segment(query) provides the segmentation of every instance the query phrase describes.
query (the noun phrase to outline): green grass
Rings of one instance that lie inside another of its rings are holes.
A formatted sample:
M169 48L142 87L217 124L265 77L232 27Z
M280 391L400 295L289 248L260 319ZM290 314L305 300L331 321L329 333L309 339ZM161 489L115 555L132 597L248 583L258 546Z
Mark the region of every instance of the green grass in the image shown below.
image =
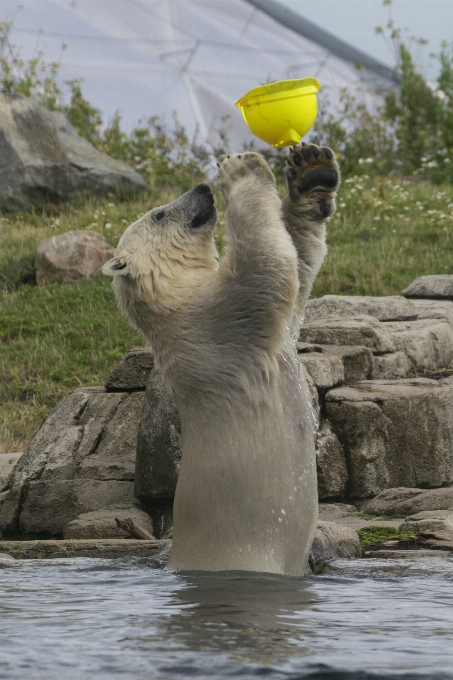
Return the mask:
M177 189L164 189L132 198L94 198L82 199L61 207L49 206L43 212L0 217L0 452L23 450L42 422L49 408L72 389L85 385L102 384L122 355L129 349L143 344L143 340L119 314L109 282L104 278L64 286L54 283L39 288L19 283L30 278L36 246L41 239L73 229L91 229L101 232L114 247L126 227L153 206L165 204L182 193ZM453 186L435 187L427 183L415 184L395 179L372 179L362 176L344 181L338 196L338 211L327 227L329 252L314 287L313 297L329 294L383 295L398 294L418 275L453 273ZM224 207L220 194L216 191L216 203L221 207L217 243L222 249Z
M340 189L337 202L337 213L329 223L327 240L329 251L314 286L313 298L328 294L346 294L379 296L399 294L413 280L419 276L431 274L453 274L453 185L439 187L426 183L415 184L399 179L372 179L362 176L345 180Z
M359 537L362 554L366 548L371 545L380 544L392 540L405 540L413 537L417 534L411 531L399 533L397 529L393 527L379 526L368 526L370 527L363 528L357 531Z

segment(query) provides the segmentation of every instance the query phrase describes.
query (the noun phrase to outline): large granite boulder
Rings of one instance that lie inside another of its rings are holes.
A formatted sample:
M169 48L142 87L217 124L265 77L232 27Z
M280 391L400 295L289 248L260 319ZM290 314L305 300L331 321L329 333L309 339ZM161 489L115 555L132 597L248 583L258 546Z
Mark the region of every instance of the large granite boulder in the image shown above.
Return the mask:
M412 531L417 534L427 532L446 531L453 532L453 509L450 510L424 511L408 516L400 526L399 530L401 534L407 531Z
M321 347L321 351L325 354L338 356L341 360L343 364L344 377L344 381L349 383L372 378L373 364L375 357L371 349L367 347L359 346L325 345Z
M41 286L50 280L57 280L63 284L70 284L82 278L93 278L100 275L103 264L114 255L114 248L107 243L102 235L95 231L78 230L71 231L42 240L38 245L35 258L36 283Z
M23 454L23 452L0 454L0 494L9 487L9 479L12 471L14 467L17 463ZM0 500L1 503L1 497Z
M408 487L436 487L453 483L453 387L448 380L438 381L420 378L411 380L389 381L362 381L355 385L336 388L327 393L325 405L326 414L345 451L349 476L348 492L351 499L358 499L374 496L385 488L401 486Z
M374 380L396 380L408 377L415 369L414 365L404 351L398 351L380 355L373 355L372 360L372 366L370 378Z
M403 292L403 296L407 298L419 298L442 299L448 299L453 300L453 275L429 275L427 276L422 276L413 281Z
M85 193L106 194L120 189L133 190L143 189L146 185L142 177L129 166L98 151L84 139L78 135L62 113L49 111L23 95L1 93L0 98L0 210L29 210L48 201L60 202Z
M84 513L119 504L132 505L135 501L133 492L135 471L136 439L144 392L122 393L108 393L101 387L76 389L57 404L13 470L9 479L9 489L0 511L0 529L5 535L45 537L62 535L64 526Z
M333 522L318 520L317 529L309 558L309 562L312 569L316 571L323 567L327 562L337 559L350 559L360 557L361 552L360 547L360 542L357 533L352 529Z
M361 315L353 318L330 319L310 322L303 325L300 331L299 340L302 342L323 345L356 345L370 348L374 352L380 353L393 352L395 348L392 338L386 327L373 317Z
M65 525L63 529L63 539L85 539L130 538L130 534L116 524L115 518L121 520L132 519L135 523L143 528L151 534L153 533L153 527L151 519L147 513L134 505L130 506L126 505L117 505L81 514L75 519Z
M360 508L361 512L378 515L412 515L423 512L429 512L443 510L448 510L453 511L453 486L433 489L406 488L402 487L385 489L373 498L361 503Z
M344 370L343 363L340 357L334 354L329 355L317 352L299 352L298 357L305 370L310 376L317 390L323 390L328 389L340 384L344 381Z
M425 318L416 321L394 322L383 324L391 334L395 347L396 353L400 351L407 355L412 368L415 372L430 371L449 366L453 359L453 329L445 320Z
M343 448L337 436L328 421L324 421L321 426L317 443L317 455L316 460L317 464L318 494L320 500L331 499L343 499L346 495L348 479L348 474L345 455Z
M355 317L359 315L365 315L377 318L380 321L403 321L417 318L417 312L413 302L401 296L372 297L358 296L325 295L325 296L308 301L305 314L305 323L311 323L316 321L347 317Z
M135 348L130 350L119 363L108 378L105 384L105 389L110 392L125 392L141 390L145 390L151 372L154 366L154 358L152 350L148 347L144 348Z
M447 321L452 329L453 327L453 301L445 299L440 300L424 299L413 299L411 301L417 312L417 320L426 319L441 319Z

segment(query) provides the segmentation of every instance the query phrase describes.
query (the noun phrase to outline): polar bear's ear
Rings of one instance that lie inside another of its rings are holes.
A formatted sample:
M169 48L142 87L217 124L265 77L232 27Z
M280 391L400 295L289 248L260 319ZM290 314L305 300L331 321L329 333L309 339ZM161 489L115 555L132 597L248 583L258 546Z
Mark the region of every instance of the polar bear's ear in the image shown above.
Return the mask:
M127 263L124 259L120 258L112 258L103 265L102 269L102 273L105 275L110 276L127 275L129 270Z

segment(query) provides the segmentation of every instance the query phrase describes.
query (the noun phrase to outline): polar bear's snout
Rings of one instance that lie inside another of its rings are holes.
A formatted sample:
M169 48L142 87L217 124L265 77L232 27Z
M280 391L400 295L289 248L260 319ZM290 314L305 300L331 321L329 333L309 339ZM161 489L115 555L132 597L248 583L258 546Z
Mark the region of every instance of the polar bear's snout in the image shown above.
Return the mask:
M189 198L192 209L196 210L190 222L190 228L194 229L202 226L208 223L213 224L211 223L217 219L217 212L214 206L214 198L209 186L205 184L201 184L185 194Z

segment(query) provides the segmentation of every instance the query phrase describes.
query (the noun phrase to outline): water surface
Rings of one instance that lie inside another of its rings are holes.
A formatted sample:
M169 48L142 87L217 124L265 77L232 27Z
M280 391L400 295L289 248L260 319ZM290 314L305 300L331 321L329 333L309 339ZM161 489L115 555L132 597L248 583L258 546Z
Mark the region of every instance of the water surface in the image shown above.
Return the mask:
M346 680L373 680L380 678L453 680L453 558L433 558L411 561L340 560L329 573L304 579L243 573L174 573L163 570L161 561L142 557L114 560L80 558L64 560L20 561L0 571L0 678L44 680L126 679L239 678Z

